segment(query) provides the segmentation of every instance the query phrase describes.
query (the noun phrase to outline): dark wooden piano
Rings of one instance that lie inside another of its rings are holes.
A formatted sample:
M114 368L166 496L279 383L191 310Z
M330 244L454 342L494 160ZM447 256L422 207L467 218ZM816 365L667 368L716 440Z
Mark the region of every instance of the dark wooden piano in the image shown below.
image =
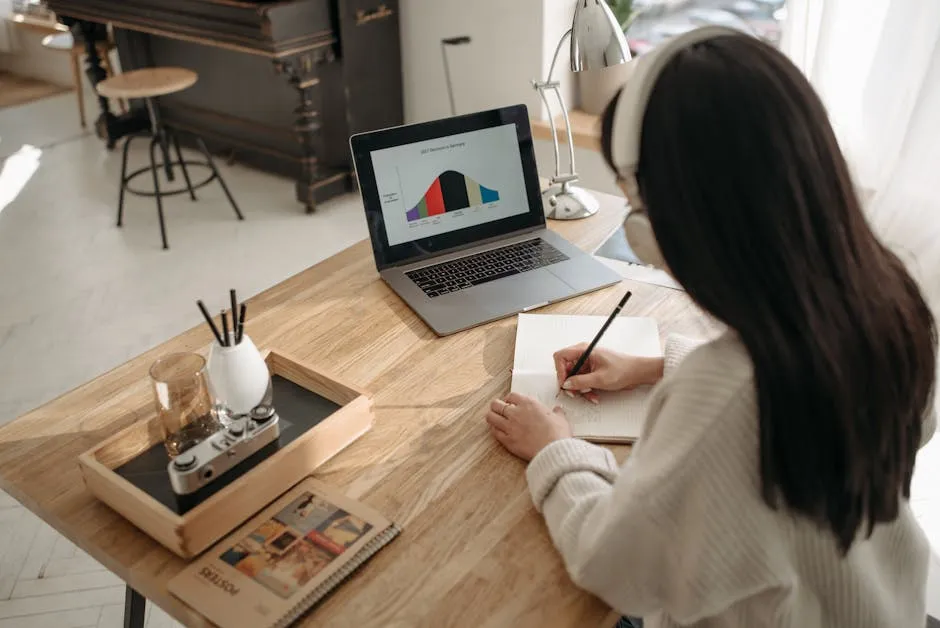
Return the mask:
M93 42L107 35L103 25L112 24L123 70L154 66L185 66L201 76L194 88L160 99L159 116L177 129L196 131L205 138L213 150L240 162L296 179L297 198L312 212L316 203L351 189L352 181L348 138L351 133L401 124L403 117L398 0L48 0L59 19L85 38L88 55L88 77L93 84L105 78ZM96 129L111 148L121 136L147 127L143 106L134 107L125 117L114 115L105 99L99 99L102 111Z

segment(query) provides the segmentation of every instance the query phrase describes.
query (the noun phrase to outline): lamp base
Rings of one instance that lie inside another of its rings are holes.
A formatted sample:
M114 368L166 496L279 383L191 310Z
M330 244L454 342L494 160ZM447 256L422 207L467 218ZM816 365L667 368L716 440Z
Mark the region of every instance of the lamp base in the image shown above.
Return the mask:
M588 192L581 188L569 185L565 186L553 185L542 192L543 207L546 218L560 220L569 220L585 218L594 215L599 209L599 202Z

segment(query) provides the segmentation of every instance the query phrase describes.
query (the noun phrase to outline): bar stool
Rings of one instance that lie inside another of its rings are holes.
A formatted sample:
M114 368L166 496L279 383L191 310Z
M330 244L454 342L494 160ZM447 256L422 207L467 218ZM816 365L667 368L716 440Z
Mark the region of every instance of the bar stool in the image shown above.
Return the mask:
M156 101L158 97L183 91L197 82L199 76L191 70L174 67L154 67L130 71L102 81L97 86L98 93L106 98L143 99L146 104L151 126L151 135L131 135L126 138L123 150L117 222L118 227L122 227L125 192L141 196L155 197L160 225L163 248L169 249L161 197L188 192L193 202L197 200L195 190L208 184L214 180L218 180L238 219L245 219L219 172L205 143L198 135L192 134L205 161L188 161L183 159L176 131L161 122ZM128 153L131 142L138 137L151 137L150 148L150 164L127 174ZM177 189L164 191L160 189L158 172L160 168L165 169L167 180L174 181L174 166L180 166L186 185ZM154 192L132 188L129 182L148 171L152 173ZM209 177L195 185L191 181L187 167L196 166L208 168ZM169 143L175 148L177 161L171 161ZM159 146L162 154L162 161L157 161L156 151Z

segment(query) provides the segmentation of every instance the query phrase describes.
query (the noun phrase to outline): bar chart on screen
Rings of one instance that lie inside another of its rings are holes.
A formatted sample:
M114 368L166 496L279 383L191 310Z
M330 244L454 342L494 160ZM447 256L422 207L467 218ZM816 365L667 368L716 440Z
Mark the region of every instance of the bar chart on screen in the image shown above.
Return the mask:
M446 213L483 205L494 202L499 201L500 196L498 191L484 186L468 176L454 170L447 170L435 178L418 203L406 212L406 220L410 222Z

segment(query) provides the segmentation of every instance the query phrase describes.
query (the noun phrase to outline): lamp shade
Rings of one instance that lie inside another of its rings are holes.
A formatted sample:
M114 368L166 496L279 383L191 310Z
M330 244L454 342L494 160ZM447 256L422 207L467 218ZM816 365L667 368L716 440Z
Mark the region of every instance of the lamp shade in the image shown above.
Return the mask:
M577 0L573 21L570 44L571 60L571 71L578 72L607 67L627 62L631 57L623 31L608 5L606 0Z

